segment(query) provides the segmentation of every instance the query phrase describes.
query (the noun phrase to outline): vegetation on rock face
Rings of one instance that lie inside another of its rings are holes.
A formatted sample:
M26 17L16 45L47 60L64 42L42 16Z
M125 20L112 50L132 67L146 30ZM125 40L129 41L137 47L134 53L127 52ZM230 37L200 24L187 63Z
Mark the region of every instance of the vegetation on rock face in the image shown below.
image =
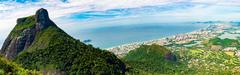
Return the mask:
M69 40L74 41L75 39L70 36L66 33L57 27L55 26L49 26L48 28L43 30L36 35L35 40L32 44L28 49L29 50L43 49L48 47L54 45L63 40Z
M23 50L28 48L34 40L36 34L39 30L36 27L36 23L35 19L36 20L35 16L30 16L28 17L20 18L17 20L17 24L8 36L4 43L2 48L0 52L0 53L4 55L8 58L12 59L16 57L18 53L19 53Z
M165 58L164 56L166 52L170 52L171 51L163 47L157 45L153 45L147 46L143 45L145 46L141 46L141 47L129 52L123 59L126 63L128 67L127 72L128 75L137 74L143 75L154 74L158 75L161 74L187 74L208 75L221 75L236 74L240 74L240 61L237 57L233 56L229 56L229 55L222 51L201 50L197 49L190 49L178 51L174 51L172 52L177 59L176 61L172 61Z
M45 70L43 69L50 68L46 65L55 65L50 67L58 70L67 72L69 74L124 74L125 65L113 54L112 53L95 48L90 45L86 45L78 40L76 40L67 35L61 31L58 30L53 27L48 27L50 28L45 30L47 31L42 32L41 37L37 38L39 39L33 44L36 46L33 46L31 46L30 50L22 52L16 59L17 62L23 64L23 67L30 69ZM49 44L45 45L48 47L47 48L35 50L36 47L42 47L38 45L43 45L45 44L40 42L43 41L49 42ZM49 36L44 36L44 35L48 35ZM49 40L50 41L45 41L47 40Z
M34 27L34 26L36 22L35 21L35 17L34 16L30 16L28 17L20 18L17 20L17 24L11 32L12 33L10 33L12 37L16 37L21 35L23 30L26 29Z
M17 21L17 24L15 28L14 29L14 30L18 31L16 30L21 30L29 28L34 26L36 22L35 20L35 16L34 15L32 16L21 18L20 17Z

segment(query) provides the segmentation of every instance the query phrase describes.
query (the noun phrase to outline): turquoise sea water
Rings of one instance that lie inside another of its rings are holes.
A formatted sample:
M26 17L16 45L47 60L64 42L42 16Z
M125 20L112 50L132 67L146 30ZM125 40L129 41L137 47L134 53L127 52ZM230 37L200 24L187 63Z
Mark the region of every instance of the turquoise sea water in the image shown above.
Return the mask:
M96 47L103 48L108 48L120 45L131 43L144 41L162 38L168 36L190 32L204 27L207 25L200 25L189 23L158 23L156 24L142 24L130 25L114 26L102 27L86 29L82 29L78 30L78 33L73 35L74 37L80 39L81 41L91 39L89 40L93 40L88 44L91 44Z

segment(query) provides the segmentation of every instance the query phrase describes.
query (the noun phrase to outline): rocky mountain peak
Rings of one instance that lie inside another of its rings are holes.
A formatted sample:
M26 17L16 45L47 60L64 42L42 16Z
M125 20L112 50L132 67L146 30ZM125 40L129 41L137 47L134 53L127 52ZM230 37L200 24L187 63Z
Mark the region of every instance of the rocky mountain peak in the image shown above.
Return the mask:
M38 10L37 11L35 15L36 15L36 21L39 22L43 20L49 20L48 11L46 9L42 8Z
M53 22L49 19L47 10L42 8L37 11L35 15L22 18L18 19L17 24L8 36L3 45L2 49L0 51L0 56L2 55L8 59L12 59L23 66L24 68L29 69L35 69L39 72L43 70L43 74L57 74L51 70L58 71L64 75L72 74L91 75L124 75L126 70L125 64L113 54L107 51L102 50L98 48L94 48L92 45L87 45L80 41L75 39L66 33ZM49 72L51 73L47 73L46 69L48 68L48 65L54 65Z
M2 48L0 52L0 54L1 54L8 58L15 58L16 55L22 51L28 49L32 44L36 38L37 34L45 29L46 29L50 26L56 26L56 24L52 21L50 19L48 15L48 11L46 9L42 8L38 10L37 11L35 15L22 18L17 19L17 24L12 31L8 36L4 43Z
M38 10L37 11L35 15L36 25L40 27L40 29L46 28L47 27L51 25L55 25L54 24L50 19L48 15L48 11L46 9L42 8Z

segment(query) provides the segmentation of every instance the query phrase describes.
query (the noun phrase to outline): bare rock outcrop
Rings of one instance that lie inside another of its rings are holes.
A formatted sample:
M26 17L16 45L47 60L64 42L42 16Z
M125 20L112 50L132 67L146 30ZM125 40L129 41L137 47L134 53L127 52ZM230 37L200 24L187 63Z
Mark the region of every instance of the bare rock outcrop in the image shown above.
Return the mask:
M48 11L45 9L42 8L38 10L35 15L28 17L23 18L19 18L17 21L17 24L10 34L9 34L2 47L0 53L6 57L12 59L16 57L18 53L19 53L24 50L28 49L28 47L30 47L34 41L34 40L39 32L45 29L51 25L55 25L50 19L48 15Z

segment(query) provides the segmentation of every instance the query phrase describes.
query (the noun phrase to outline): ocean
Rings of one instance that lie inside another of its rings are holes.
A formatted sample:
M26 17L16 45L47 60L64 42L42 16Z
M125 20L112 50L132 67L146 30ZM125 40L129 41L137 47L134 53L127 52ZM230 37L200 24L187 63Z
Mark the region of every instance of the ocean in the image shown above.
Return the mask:
M92 40L86 44L91 44L95 47L103 48L104 49L130 43L146 41L151 40L158 39L169 36L173 36L173 35L186 33L206 27L208 25L200 25L192 23L156 23L154 24L144 24L126 25L117 25L113 26L101 27L85 29L79 29L77 33L71 33L69 34L74 34L73 36L76 38L82 40L80 41L88 40Z

